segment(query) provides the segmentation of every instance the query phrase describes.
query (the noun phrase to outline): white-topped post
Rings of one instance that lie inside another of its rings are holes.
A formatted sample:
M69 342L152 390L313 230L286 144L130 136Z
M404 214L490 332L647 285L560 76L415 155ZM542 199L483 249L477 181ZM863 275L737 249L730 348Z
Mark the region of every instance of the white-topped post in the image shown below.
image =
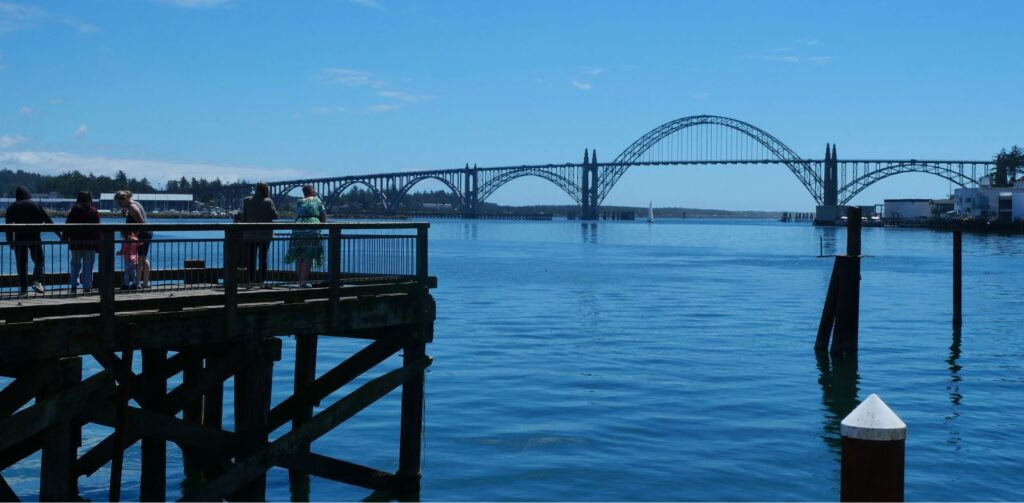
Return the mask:
M904 501L904 466L906 425L876 394L872 394L841 421L842 451L840 501Z

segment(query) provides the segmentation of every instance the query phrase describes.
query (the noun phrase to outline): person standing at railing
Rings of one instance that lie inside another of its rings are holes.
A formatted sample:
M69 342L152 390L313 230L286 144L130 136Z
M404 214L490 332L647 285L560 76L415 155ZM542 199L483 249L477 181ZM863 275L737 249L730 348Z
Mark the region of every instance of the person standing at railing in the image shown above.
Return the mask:
M321 265L323 257L323 251L319 229L297 229L292 231L288 249L285 259L286 263L295 263L300 288L310 288L309 279L312 267ZM303 198L298 201L296 209L297 213L296 223L303 223L311 224L327 222L326 207L317 195L315 188L311 184L303 185Z
M122 290L134 290L138 288L138 280L137 276L138 264L140 257L139 251L142 245L137 233L131 232L124 232L122 235L122 244L120 249L116 254L122 256L123 271L122 286Z
M70 252L69 281L72 295L77 292L77 287L80 281L84 292L88 293L92 287L94 261L96 253L99 247L100 233L94 229L84 231L70 231L65 233L65 238L69 243L68 247ZM79 191L75 205L68 214L65 223L74 224L100 224L100 217L92 202L91 193Z
M30 255L34 265L32 286L34 291L41 294L45 291L42 283L45 263L45 256L39 231L22 231L16 232L6 231L6 240L16 255L16 264L20 290L18 295L25 296L28 289L27 262ZM25 186L18 186L15 192L16 201L7 209L5 222L9 224L53 224L50 217L41 206L31 199L31 194ZM60 232L54 232L60 237Z
M150 263L148 256L150 245L153 235L151 231L144 231L136 233L139 241L137 267L136 276L139 282L138 285L141 289L149 287ZM122 214L126 216L126 223L131 224L135 223L142 224L147 223L147 219L145 210L141 204L132 200L132 193L127 190L120 190L115 195L115 200L122 209Z
M267 282L267 262L270 245L273 238L273 229L265 230L248 230L243 233L243 239L246 244L248 259L247 267L249 283ZM270 223L279 217L270 194L270 185L264 181L256 184L255 195L244 198L241 221L247 223ZM259 275L257 276L257 257L259 261Z

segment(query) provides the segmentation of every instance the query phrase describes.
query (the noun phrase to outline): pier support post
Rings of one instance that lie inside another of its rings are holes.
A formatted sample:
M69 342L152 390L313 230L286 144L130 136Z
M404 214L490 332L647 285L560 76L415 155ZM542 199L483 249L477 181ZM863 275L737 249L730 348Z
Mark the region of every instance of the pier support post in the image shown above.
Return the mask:
M147 437L143 437L141 445L141 468L140 501L166 501L166 440ZM142 353L142 363L144 376L141 391L143 399L142 405L147 409L160 412L160 405L164 403L167 390L166 372L167 354L166 350L156 350L144 349Z
M77 449L81 440L81 427L70 417L56 423L43 433L40 475L40 488L39 497L40 501L68 501L78 498L77 478L74 466L77 456ZM58 359L46 364L49 369L45 374L49 374L47 383L40 388L37 399L45 399L81 381L82 375L82 361L80 357Z
M237 458L243 459L263 448L268 442L268 421L272 381L273 359L263 350L264 346L280 342L275 340L269 340L246 343L250 360L240 366L235 376L234 400L235 422L235 431L241 440ZM265 472L244 485L227 499L231 501L265 501L266 477Z
M962 312L961 308L962 298L962 230L958 228L953 231L953 290L952 294L953 300L953 317L952 322L954 330L959 331L962 326Z
M420 465L423 422L423 411L425 371L419 371L409 377L402 386L401 411L399 468L395 478L396 492L406 495L411 494L418 495L421 474ZM412 338L404 347L403 365L409 365L422 359L425 355L426 342L423 338L427 335L420 329L414 333Z
M904 501L904 469L906 425L877 395L872 394L841 421L842 447L840 501Z
M183 385L190 386L198 386L202 369L202 358L200 353L194 349L182 350L182 355L185 359L182 372ZM186 479L193 481L200 477L202 464L202 455L194 449L182 446L183 465ZM203 398L200 396L184 406L182 413L183 420L194 424L201 425L203 421Z
M318 335L314 334L296 334L296 347L294 377L294 397L298 395L316 380L316 366ZM293 495L304 492L308 499L309 485L309 474L292 469L288 473ZM296 407L296 411L292 421L292 431L296 430L313 416L314 403L309 403ZM310 453L310 442L303 442L296 449L297 455L305 455Z

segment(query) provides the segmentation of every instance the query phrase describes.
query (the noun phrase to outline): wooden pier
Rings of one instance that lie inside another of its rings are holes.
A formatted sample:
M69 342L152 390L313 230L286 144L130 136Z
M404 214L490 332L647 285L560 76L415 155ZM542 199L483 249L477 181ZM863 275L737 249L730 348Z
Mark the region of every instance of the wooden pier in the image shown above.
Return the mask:
M427 271L427 223L332 223L319 225L283 224L100 224L89 227L100 232L94 288L89 294L70 294L66 244L55 239L41 242L47 257L44 294L18 295L12 250L5 246L0 258L0 373L8 383L0 392L0 471L41 450L39 500L77 500L79 479L110 465L110 500L118 500L123 484L138 484L141 501L167 500L167 441L182 449L186 482L179 496L184 500L264 501L268 468L288 468L292 484L307 484L310 475L398 495L418 495L423 421L424 371L432 363L425 346L432 341L435 304L428 290L437 284ZM402 389L398 471L388 472L337 458L330 452L312 452L309 444L398 387ZM243 231L270 228L279 233L320 227L323 260L303 283L283 260L291 235L274 234L267 277L250 282ZM149 254L153 269L150 288L132 291L119 288L124 269L114 257L123 232L154 231ZM324 336L366 340L366 346L317 376L318 343ZM283 364L295 370L290 397L271 407L272 367ZM141 441L141 480L121 480L125 449ZM80 449L82 427L90 423L113 428L112 434L88 450ZM224 381L234 378L234 425L224 424ZM368 372L376 375L338 401L320 403L334 392ZM81 231L82 225L4 226L2 230ZM282 363L282 337L296 337L294 361ZM401 352L402 366L387 372L373 371L379 364ZM19 497L0 475L0 499L14 501ZM180 385L170 388L168 379L181 374ZM291 428L271 439L271 433L288 424ZM141 372L132 372L132 361L141 361Z

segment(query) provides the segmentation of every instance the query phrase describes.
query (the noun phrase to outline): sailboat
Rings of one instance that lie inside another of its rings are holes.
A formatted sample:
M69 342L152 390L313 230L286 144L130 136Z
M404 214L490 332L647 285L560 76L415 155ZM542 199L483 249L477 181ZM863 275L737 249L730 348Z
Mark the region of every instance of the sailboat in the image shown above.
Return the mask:
M651 202L650 201L649 204L649 208L647 222L649 223L654 223L653 206Z

